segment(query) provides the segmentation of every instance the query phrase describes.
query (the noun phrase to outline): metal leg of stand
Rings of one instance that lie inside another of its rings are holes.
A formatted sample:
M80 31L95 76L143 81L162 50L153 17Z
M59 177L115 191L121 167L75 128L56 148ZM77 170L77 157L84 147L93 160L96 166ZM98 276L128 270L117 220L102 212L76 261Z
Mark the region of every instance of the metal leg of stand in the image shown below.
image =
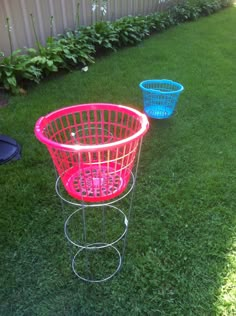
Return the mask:
M134 191L137 173L137 165L136 167L135 174L131 173L131 179L130 184L126 191L120 196L114 200L104 203L92 204L88 204L75 200L68 196L64 189L59 176L56 182L56 191L62 202L62 204L66 203L68 208L72 208L73 210L64 222L64 230L65 236L73 250L72 261L72 270L78 278L84 281L92 283L100 283L108 280L118 273L122 266L125 254L130 216L132 208ZM127 212L123 211L118 205L129 195L130 200ZM139 152L137 163L138 164L140 152Z

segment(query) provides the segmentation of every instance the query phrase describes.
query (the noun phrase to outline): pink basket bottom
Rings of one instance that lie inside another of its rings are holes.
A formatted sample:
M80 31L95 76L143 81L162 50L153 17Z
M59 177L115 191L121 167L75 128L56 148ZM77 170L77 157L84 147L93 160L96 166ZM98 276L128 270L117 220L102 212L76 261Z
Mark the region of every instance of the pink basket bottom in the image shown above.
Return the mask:
M73 197L79 200L87 202L98 202L112 199L116 197L122 193L126 188L128 184L130 177L130 173L128 169L120 171L116 171L120 168L115 168L110 164L108 165L93 165L85 166L81 169L76 166L66 171L62 177L62 181L65 188L68 193Z

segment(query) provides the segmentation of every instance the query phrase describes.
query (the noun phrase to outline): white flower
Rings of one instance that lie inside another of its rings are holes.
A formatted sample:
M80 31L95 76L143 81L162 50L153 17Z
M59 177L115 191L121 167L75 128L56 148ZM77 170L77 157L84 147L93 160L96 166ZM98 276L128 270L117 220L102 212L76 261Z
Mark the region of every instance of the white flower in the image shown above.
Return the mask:
M82 68L81 71L83 72L87 72L88 70L88 66L86 66Z
M103 6L101 6L100 9L101 10L103 15L106 15L107 11L107 9L105 5Z
M93 3L92 6L92 11L94 12L96 9L98 5L95 3Z

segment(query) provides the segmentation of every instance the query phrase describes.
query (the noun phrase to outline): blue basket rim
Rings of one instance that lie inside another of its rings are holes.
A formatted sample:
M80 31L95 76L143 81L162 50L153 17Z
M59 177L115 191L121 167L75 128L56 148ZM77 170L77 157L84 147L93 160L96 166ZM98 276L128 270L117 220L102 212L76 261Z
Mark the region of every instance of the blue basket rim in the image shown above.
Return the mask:
M178 82L172 80L166 79L147 79L149 80L145 80L140 83L139 86L143 91L151 92L159 94L163 94L178 93L182 92L184 89L183 85ZM173 85L178 87L179 89L175 91L168 91L166 92L154 89L146 88L143 85L146 83L166 83L173 84Z

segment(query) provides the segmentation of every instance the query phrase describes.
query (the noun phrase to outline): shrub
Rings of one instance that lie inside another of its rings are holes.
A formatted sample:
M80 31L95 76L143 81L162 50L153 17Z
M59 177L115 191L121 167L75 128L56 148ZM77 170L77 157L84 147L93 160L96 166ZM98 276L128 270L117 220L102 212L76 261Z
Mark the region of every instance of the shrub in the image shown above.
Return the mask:
M219 10L220 10L221 6L221 5L220 1L216 1L218 0L214 1L201 1L199 2L199 6L201 11L201 15L206 16L207 16L214 13L215 12Z
M114 27L118 35L119 43L119 47L129 46L130 45L134 45L140 42L147 36L150 34L148 23L148 20L144 17L140 17L142 16L136 17L129 16L120 19L114 22Z
M63 63L64 63L63 59L60 57L61 49L57 42L53 41L53 40L50 36L47 40L45 47L40 44L39 45L39 51L33 48L29 48L27 51L29 58L31 63L37 67L40 68L43 76L46 76L53 72L57 72L59 69L63 67Z
M189 2L187 2L180 5L174 6L171 10L171 14L173 19L176 24L181 23L188 21L193 21L197 19L201 14L201 9L196 5Z
M61 48L60 55L63 60L66 67L68 67L76 65L86 65L94 62L94 58L93 56L95 52L95 48L93 44L91 42L90 37L89 37L81 31L67 31L64 35L60 35L58 39L57 41L56 39L56 45L57 45Z
M21 54L21 50L15 50L9 57L4 57L3 53L0 54L2 58L0 62L0 83L5 90L9 91L14 94L21 92L20 84L24 79L30 81L34 82L39 83L40 79L42 75L42 71L40 67L38 67L32 63L30 56Z
M105 50L111 50L115 51L117 46L118 46L118 35L113 23L104 21L99 21L93 25L80 29L83 35L87 37L89 43L94 46L96 53L101 52Z

